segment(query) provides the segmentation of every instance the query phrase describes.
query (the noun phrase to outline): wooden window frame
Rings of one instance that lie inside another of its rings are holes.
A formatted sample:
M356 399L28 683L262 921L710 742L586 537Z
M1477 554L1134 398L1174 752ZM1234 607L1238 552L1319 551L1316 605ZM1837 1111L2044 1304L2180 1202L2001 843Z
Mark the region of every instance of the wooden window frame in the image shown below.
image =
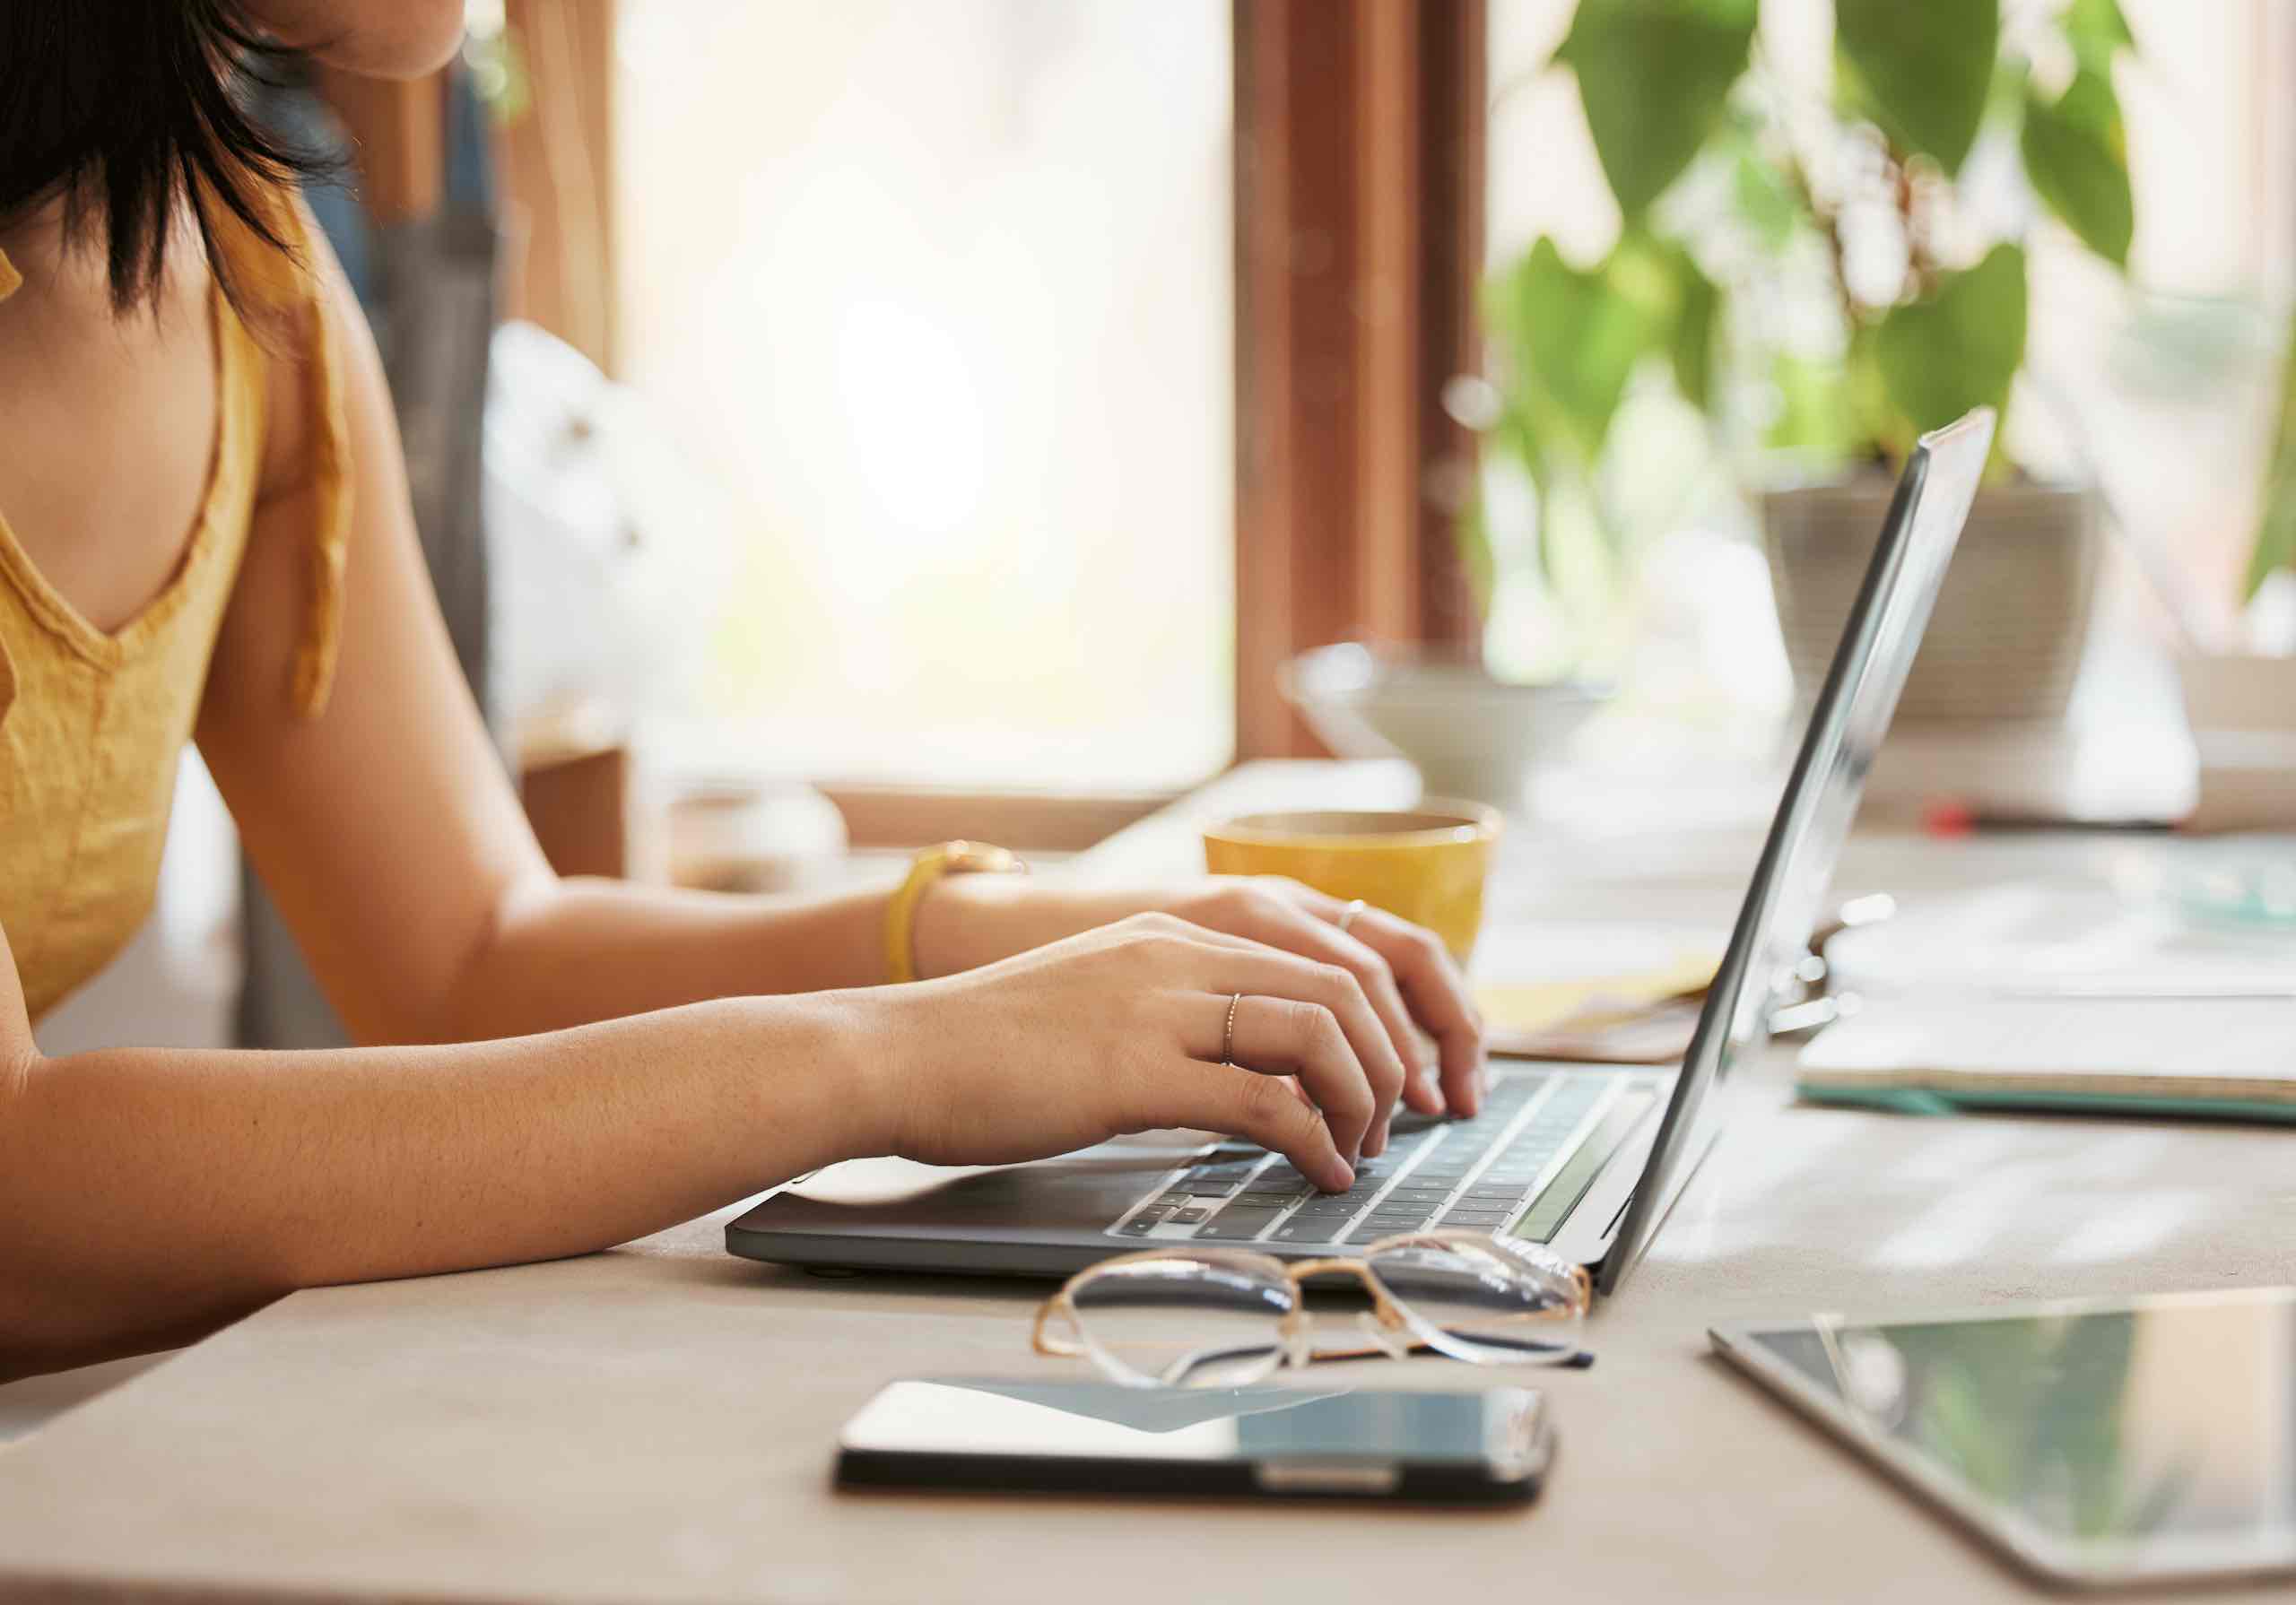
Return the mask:
M618 314L613 132L616 0L505 0L505 22L519 43L529 90L527 112L504 127L500 149L509 260L506 279L507 317L530 320L573 345L610 375L617 370Z
M1443 386L1477 365L1474 307L1482 259L1486 0L1234 0L1236 761L1322 750L1279 696L1277 671L1300 650L1350 638L1475 651L1478 617L1457 550L1456 521L1473 479L1473 438L1445 412ZM612 56L616 0L507 0L507 18L525 39L535 109L504 138L503 165L515 234L509 304L615 370ZM852 784L830 779L822 787L846 810L857 846L897 846L965 834L1047 850L1079 848L1170 797ZM544 135L580 144L578 168L544 146ZM586 169L594 193L587 205L568 198Z
M1302 649L1348 638L1477 650L1477 614L1457 551L1455 525L1473 478L1473 438L1443 409L1445 384L1476 367L1474 304L1482 256L1486 12L1484 0L1234 0L1237 180L1237 726L1239 759L1321 751L1276 689L1282 664Z

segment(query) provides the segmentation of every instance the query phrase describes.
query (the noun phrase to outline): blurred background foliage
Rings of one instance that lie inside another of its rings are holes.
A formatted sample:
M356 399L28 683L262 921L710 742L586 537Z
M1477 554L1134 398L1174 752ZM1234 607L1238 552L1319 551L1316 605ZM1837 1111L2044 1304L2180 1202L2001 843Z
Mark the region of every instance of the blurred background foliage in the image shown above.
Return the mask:
M2126 274L2135 223L2126 127L2112 70L2138 48L2117 0L2048 0L2004 17L2001 0L1836 0L1831 82L1781 72L1765 52L1757 0L1579 0L1559 45L1534 75L1571 74L1593 148L1619 211L1619 232L1599 261L1576 261L1544 236L1494 272L1485 289L1490 382L1460 389L1454 409L1483 432L1488 454L1523 474L1535 490L1537 560L1554 594L1599 610L1628 578L1630 533L1648 530L1649 462L1622 466L1605 458L1623 406L1655 385L1698 420L1727 478L1832 477L1869 466L1892 472L1919 434L1979 403L2005 408L2027 352L2029 235L2051 218L2100 262ZM2296 559L2296 402L2286 402L2248 587ZM1476 520L1468 561L1487 580L1494 561ZM2015 469L2013 432L1996 468ZM1582 654L1604 628L1581 622Z

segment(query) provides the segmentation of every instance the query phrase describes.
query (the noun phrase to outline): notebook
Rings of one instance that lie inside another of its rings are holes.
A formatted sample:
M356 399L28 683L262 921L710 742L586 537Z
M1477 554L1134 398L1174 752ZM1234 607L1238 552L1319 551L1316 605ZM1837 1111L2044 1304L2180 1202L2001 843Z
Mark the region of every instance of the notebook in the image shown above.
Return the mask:
M1884 999L1825 1030L1802 1052L1797 1090L1805 1100L1928 1113L2008 1108L2209 1116L2296 1122L2296 995L2282 997L2170 998L1956 997Z

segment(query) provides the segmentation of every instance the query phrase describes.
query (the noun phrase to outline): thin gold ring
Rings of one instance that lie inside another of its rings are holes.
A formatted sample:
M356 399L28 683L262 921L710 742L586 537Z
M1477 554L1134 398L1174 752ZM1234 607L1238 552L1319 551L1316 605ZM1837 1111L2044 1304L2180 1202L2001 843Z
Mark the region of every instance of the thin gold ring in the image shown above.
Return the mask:
M1237 1012L1242 994L1238 993L1231 995L1226 1016L1221 1062L1224 1065L1233 1067L1234 1032Z
M1365 911L1367 905L1366 900L1359 898L1347 904L1336 921L1337 929L1343 934L1348 934L1352 923Z

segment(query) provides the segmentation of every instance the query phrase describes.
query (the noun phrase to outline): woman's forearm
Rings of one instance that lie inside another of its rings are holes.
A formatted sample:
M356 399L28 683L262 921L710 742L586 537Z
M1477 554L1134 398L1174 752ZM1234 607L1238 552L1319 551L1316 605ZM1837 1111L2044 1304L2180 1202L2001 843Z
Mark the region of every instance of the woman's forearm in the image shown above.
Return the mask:
M543 1036L456 1046L281 1053L120 1050L28 1062L0 1090L0 1376L161 1345L203 1332L298 1287L471 1268L596 1250L692 1217L824 1162L883 1148L883 1124L846 998L831 996L712 1002Z
M515 893L435 1016L406 1018L395 1035L403 1040L469 1040L548 1030L719 997L804 993L875 985L889 979L885 939L889 887L823 897L758 897L671 889L607 880L570 878L532 883ZM916 918L912 959L920 976L952 974L1135 913L1142 902L1066 891L1022 876L960 875L939 881L924 893Z
M471 957L435 1018L411 1019L395 1034L406 1040L469 1040L550 1030L722 997L818 992L876 985L886 978L883 933L887 894L883 889L822 898L765 898L678 889L604 880L568 878L523 889L506 906L489 941Z

